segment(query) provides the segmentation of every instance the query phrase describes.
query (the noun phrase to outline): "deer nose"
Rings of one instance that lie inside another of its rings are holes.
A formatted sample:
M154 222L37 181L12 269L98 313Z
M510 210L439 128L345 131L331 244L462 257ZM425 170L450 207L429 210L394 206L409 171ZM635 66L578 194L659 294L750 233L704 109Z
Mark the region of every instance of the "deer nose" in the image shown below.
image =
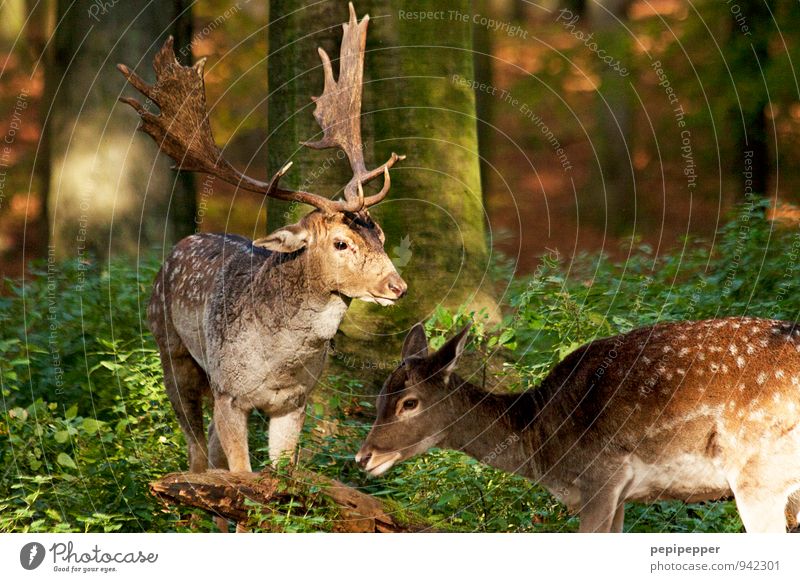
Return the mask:
M360 452L356 456L355 461L363 468L367 465L372 456L372 452L364 454Z
M408 288L407 284L399 275L393 274L388 277L387 285L388 289L399 299L403 297L406 293Z

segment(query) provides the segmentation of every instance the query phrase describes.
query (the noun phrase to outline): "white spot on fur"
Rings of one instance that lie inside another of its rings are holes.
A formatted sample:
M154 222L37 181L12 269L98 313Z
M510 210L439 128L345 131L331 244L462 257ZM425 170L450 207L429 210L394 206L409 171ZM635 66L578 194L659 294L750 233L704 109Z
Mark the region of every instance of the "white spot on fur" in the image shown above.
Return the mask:
M756 379L756 380L759 385L763 385L765 382L767 378L767 374L764 372L760 372L762 373L759 373Z

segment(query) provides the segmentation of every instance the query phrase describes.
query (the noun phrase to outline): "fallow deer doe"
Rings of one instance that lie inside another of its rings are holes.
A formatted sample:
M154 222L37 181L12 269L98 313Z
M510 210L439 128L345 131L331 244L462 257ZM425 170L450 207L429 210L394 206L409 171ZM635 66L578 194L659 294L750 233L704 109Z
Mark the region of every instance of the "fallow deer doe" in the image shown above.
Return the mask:
M383 249L384 234L367 209L384 199L390 187L389 169L403 156L395 155L375 170L366 170L360 132L360 116L364 51L369 16L358 22L351 3L349 22L344 24L338 80L334 80L330 58L319 48L324 72L324 94L316 99L315 117L324 132L321 140L303 144L314 149L340 147L347 155L354 175L344 189L344 200L334 201L312 193L279 189L278 182L291 165L287 163L267 184L241 174L225 160L214 142L206 112L202 61L190 68L178 64L169 38L154 60L156 82L152 87L122 64L117 66L130 83L160 108L160 115L151 114L135 99L123 98L141 117L141 126L176 163L178 169L205 172L244 189L278 199L306 203L316 208L300 220L255 241L229 234L195 234L178 242L157 275L147 313L149 324L159 348L167 391L187 442L191 472L203 472L207 467L251 471L247 437L247 418L254 408L269 416L269 454L271 461L295 449L302 426L307 396L317 382L325 360L327 344L336 332L352 297L389 306L405 294L407 287ZM203 424L203 398L213 396L213 416L207 444ZM383 175L383 189L366 198L361 185Z
M586 344L560 362L537 388L519 393L494 394L483 391L452 372L469 336L466 328L431 355L422 325L414 326L404 342L401 365L389 376L377 400L377 420L355 459L371 474L380 475L400 461L436 446L463 451L476 459L542 484L580 516L581 532L622 532L625 502L667 499L689 501L713 500L733 495L747 532L786 532L787 510L795 517L800 509L800 324L743 317L693 322L664 323Z

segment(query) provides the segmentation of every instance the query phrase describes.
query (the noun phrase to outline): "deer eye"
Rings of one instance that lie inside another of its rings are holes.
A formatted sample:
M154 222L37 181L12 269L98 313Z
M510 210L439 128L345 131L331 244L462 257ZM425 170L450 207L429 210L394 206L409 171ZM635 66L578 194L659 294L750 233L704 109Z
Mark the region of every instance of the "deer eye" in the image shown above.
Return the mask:
M418 405L418 400L414 398L407 398L402 404L402 406L403 410L410 411L416 409Z
M338 240L334 242L334 248L338 251L343 251L347 249L349 245L345 242L340 240Z

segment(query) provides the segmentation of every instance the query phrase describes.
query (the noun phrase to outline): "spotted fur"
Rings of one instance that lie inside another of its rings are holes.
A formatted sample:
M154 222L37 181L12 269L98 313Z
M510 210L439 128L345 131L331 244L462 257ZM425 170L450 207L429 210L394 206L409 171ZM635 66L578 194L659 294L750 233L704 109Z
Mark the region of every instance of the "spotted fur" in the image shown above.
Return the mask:
M191 471L200 472L209 467L228 467L235 472L251 470L247 440L247 416L255 408L269 416L270 459L293 451L303 423L306 398L318 380L325 360L327 344L337 330L352 297L389 304L403 295L407 289L383 249L383 233L365 210L356 214L344 213L329 215L315 210L300 221L255 242L237 235L197 234L181 240L166 259L156 278L148 311L148 322L160 349L166 389L187 441ZM212 396L214 410L207 443L203 419L203 399Z
M795 517L800 509L800 326L786 322L745 317L693 322L664 323L588 343L565 358L536 389L516 394L489 394L456 376L444 383L433 356L406 357L403 365L389 377L378 400L378 419L357 457L367 470L383 472L397 462L434 446L458 449L501 469L523 475L545 486L581 516L581 531L621 531L625 502L670 499L700 501L734 496L747 531L786 531L786 509ZM414 414L407 414L399 403L411 397L420 401Z

